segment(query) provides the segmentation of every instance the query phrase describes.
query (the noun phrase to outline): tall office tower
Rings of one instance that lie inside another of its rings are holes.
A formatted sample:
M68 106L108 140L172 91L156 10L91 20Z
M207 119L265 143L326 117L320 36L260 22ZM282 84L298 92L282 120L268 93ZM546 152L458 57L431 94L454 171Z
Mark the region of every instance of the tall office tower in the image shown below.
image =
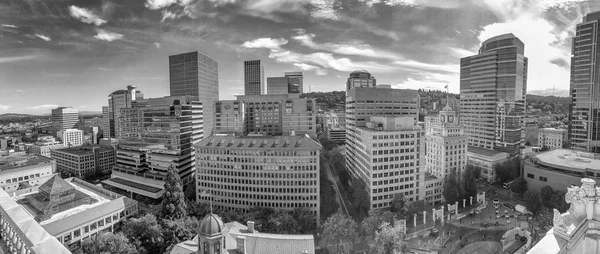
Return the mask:
M346 98L346 166L353 176L363 180L367 186L372 208L382 208L389 207L394 194L401 193L411 201L424 199L425 195L424 175L425 171L420 169L424 163L424 133L418 125L419 97L417 90L410 90L372 87L354 87L347 91Z
M288 82L288 93L302 93L304 92L303 81L303 73L301 72L285 72L285 77L287 78Z
M425 163L427 172L436 177L442 179L448 174L455 173L462 174L466 167L467 157L467 141L468 137L464 135L462 127L456 114L448 105L441 110L438 115L426 116L425 121L426 128L425 133L425 153L426 159Z
M347 81L346 91L348 91L352 88L357 87L375 87L376 85L376 81L375 77L365 70L359 70L351 72Z
M247 95L237 96L237 101L243 102L244 112L243 118L244 128L244 135L264 135L273 136L307 134L311 137L316 137L316 99L300 98L300 94L295 94L254 95ZM231 124L227 122L230 116L216 115L217 124Z
M118 122L118 137L119 143L116 154L117 162L112 172L111 179L103 181L104 185L119 189L156 200L161 198L164 188L168 167L174 164L184 185L188 185L194 181L195 154L192 145L198 142L203 138L202 129L202 106L195 96L170 96L172 97L155 98L136 101L134 107L121 109L121 113Z
M571 103L569 113L569 137L571 148L574 149L596 153L600 153L600 80L597 78L600 74L596 64L600 59L600 55L595 53L599 51L598 43L600 31L600 11L596 11L588 14L583 18L583 22L576 25L576 34L572 41L570 91Z
M285 94L289 93L288 82L288 78L286 77L267 77L267 94Z
M256 206L287 210L304 207L311 211L318 222L320 209L319 192L319 157L322 146L311 138L305 135L297 136L284 136L244 137L216 134L204 139L196 145L197 175L197 202L208 203L212 200L212 205L216 207L246 211L250 208Z
M104 136L106 138L115 138L118 136L116 132L117 130L117 119L119 119L121 111L120 110L124 108L131 108L136 100L140 100L143 99L143 94L140 90L136 90L136 86L129 85L126 90L119 90L109 94L108 99L108 106L103 108L103 114Z
M57 136L59 132L68 129L74 129L79 120L78 110L71 107L59 107L55 109L52 109L51 113L52 127L52 135Z
M208 137L212 132L214 108L214 102L219 100L218 69L218 63L213 59L202 53L197 51L169 56L170 96L197 96L198 100L203 105L204 119L203 136Z
M264 67L261 62L261 60L249 60L244 62L244 95L255 95L266 94L264 80Z
M477 55L461 59L460 100L460 117L465 129L465 134L469 135L468 145L488 149L494 149L511 154L517 154L522 143L522 124L525 111L525 101L527 82L527 71L528 61L524 54L524 43L512 34L505 34L488 39L483 42Z

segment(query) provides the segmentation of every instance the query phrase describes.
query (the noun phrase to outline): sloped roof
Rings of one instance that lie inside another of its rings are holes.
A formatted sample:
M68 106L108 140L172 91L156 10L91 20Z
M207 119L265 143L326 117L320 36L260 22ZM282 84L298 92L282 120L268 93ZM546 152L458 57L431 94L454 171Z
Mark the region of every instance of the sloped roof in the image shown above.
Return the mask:
M64 180L57 174L52 177L39 187L39 192L42 192L47 193L52 196L70 190L74 190L74 187L68 183Z

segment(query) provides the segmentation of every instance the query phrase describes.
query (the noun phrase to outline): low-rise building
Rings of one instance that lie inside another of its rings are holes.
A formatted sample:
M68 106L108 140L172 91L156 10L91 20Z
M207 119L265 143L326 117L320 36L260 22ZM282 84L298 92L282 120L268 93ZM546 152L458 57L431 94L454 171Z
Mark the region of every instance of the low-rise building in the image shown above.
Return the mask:
M467 146L467 164L481 169L481 178L484 178L487 182L492 183L496 182L497 178L495 170L495 166L505 162L510 159L509 154L505 152L502 152L490 149L483 148L471 146Z
M545 128L541 128L543 129L539 129L538 138L538 146L552 150L552 149L556 149L563 148L567 142L568 129Z
M600 180L600 155L567 149L556 149L528 156L525 160L523 166L523 176L527 183L527 188L540 191L544 186L549 186L556 190L564 190L574 185L579 185L581 178L585 177L597 180Z
M82 130L72 129L68 129L58 132L58 137L62 142L65 147L74 147L83 145L84 141L83 136L83 132Z
M97 174L106 174L110 173L116 161L115 150L109 147L93 146L85 146L81 147L73 147L51 150L52 158L56 160L56 164L57 172L61 173L64 176L75 176L81 178L83 178Z
M328 139L333 141L337 143L345 143L346 137L346 131L345 127L341 126L329 126L325 128L325 134Z
M219 208L236 209L244 211L256 206L278 209L292 210L299 207L305 207L313 213L318 223L320 214L319 181L319 160L321 145L306 135L292 136L261 136L255 137L245 136L241 137L221 135L214 135L204 139L195 145L197 166L196 170L197 202L208 203L212 200L212 206Z
M46 137L40 137L30 148L30 152L36 154L50 158L51 158L51 150L62 148L64 148L64 146L62 142L58 141L56 141L54 137L48 136Z
M443 201L443 194L442 196L443 188L443 179L437 177L427 172L425 174L425 202L428 204L437 204Z
M121 221L137 213L138 205L136 201L112 192L77 178L63 179L55 175L43 184L34 192L12 198L28 212L43 229L70 249L75 249L79 247L82 241L88 238L95 238L99 232L114 232L114 226Z
M35 155L28 155L24 156L14 156L0 157L0 187L9 194L11 195L16 192L28 192L32 187L40 185L44 183L50 178L55 175L56 169L56 165L54 161L46 157Z
M297 254L314 254L315 250L314 239L313 235L271 234L258 232L254 227L254 222L248 221L246 225L233 221L234 222L223 223L219 216L211 213L204 217L200 223L198 235L192 239L175 245L170 254L194 254L198 253L213 254L229 253L230 254Z

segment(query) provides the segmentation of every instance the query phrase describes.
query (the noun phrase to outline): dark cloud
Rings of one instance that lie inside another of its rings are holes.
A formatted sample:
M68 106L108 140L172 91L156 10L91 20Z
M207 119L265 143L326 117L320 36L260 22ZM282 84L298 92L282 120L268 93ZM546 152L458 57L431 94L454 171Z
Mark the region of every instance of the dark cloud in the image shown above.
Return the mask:
M555 59L551 60L551 63L556 65L560 67L567 68L571 67L570 66L570 62L569 64L565 59L559 58L561 59Z

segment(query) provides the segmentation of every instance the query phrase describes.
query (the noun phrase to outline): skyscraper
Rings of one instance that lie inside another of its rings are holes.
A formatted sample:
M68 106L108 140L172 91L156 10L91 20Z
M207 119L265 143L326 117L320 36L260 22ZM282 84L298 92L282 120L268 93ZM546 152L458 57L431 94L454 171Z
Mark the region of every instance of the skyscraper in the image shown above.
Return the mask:
M441 110L439 115L427 116L425 118L426 129L425 133L426 161L426 171L436 177L442 179L448 174L456 173L460 174L464 172L467 160L467 137L464 133L455 112L448 105Z
M600 49L597 44L600 37L600 11L587 14L581 23L576 25L576 34L572 41L570 91L571 103L569 113L569 136L570 144L572 149L587 151L596 153L600 153L600 80L597 78L600 74L597 64L600 60L600 56L596 53Z
M299 93L303 93L303 76L302 72L285 72L285 77L267 77L267 88L266 94L278 94Z
M376 85L376 81L375 77L365 70L356 70L358 71L353 71L350 75L347 81L347 84L346 91L348 91L352 88L357 87L375 87Z
M197 51L169 56L170 96L197 96L198 101L202 103L204 115L203 117L204 123L203 130L204 136L208 136L212 133L214 106L214 102L219 100L218 73L218 63L214 60L206 55Z
M120 116L120 109L127 108L131 108L133 103L136 99L138 100L143 99L143 94L141 91L137 90L135 86L129 85L126 90L119 90L112 93L108 96L108 105L105 109L103 106L103 118L104 134L103 134L105 138L116 138L117 136L116 129L117 131L117 120Z
M469 137L468 145L488 149L494 149L512 154L518 153L523 140L521 136L527 83L527 70L528 60L524 55L524 45L522 41L512 34L504 34L489 39L483 42L478 54L473 56L461 58L460 87L460 119L464 126L465 132Z
M78 110L71 107L59 107L55 109L52 109L51 113L52 125L52 135L57 136L59 132L68 129L76 129L75 127L79 120Z
M287 78L288 82L288 93L302 93L304 92L303 83L303 73L301 72L285 72L285 77Z
M261 60L249 60L244 62L244 95L255 95L266 94L264 80L264 67L261 62Z

